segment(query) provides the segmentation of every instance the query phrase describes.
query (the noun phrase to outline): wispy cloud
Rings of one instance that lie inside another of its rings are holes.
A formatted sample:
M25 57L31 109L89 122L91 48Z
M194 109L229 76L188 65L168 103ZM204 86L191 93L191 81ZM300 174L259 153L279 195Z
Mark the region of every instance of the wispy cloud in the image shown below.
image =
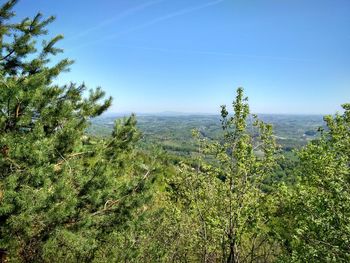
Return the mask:
M139 5L126 10L125 11L120 13L115 16L105 20L96 25L86 29L74 35L67 38L65 39L67 40L71 40L83 37L87 35L92 32L99 30L114 23L127 17L131 16L140 11L147 8L165 1L163 0L154 0Z
M132 27L121 32L120 34L122 34L128 33L148 27L165 21L170 19L190 13L202 9L212 6L217 5L225 1L226 0L216 0L214 1L208 2L203 4L179 10L180 11L173 12L160 17L154 19L139 25ZM112 38L120 35L116 34L109 37Z
M82 45L78 47L74 47L69 50L80 48L88 46L105 41L117 38L122 35L146 28L173 18L177 17L190 13L206 8L217 5L227 0L216 0L214 1L207 2L203 4L185 8L177 11L173 12L167 14L153 19L143 23L126 29L115 34L100 38L94 41L89 42ZM158 1L155 1L151 3L153 4L158 3L164 1L162 0ZM86 34L92 31L93 30L89 30L89 31L84 34ZM100 26L96 26L97 30ZM114 19L113 22L115 21Z
M149 50L150 51L169 53L179 53L184 54L203 55L214 56L231 57L244 58L253 59L274 60L289 61L306 62L315 61L307 58L290 57L280 56L257 55L239 54L230 52L210 51L193 50L183 49L173 49L158 47L137 46L123 45L114 45L116 44L112 45L115 47L133 49Z

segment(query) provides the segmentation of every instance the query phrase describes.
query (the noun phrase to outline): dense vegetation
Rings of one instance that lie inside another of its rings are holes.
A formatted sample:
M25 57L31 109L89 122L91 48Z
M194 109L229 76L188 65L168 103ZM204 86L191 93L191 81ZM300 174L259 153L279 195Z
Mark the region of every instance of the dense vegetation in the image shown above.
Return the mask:
M267 124L251 114L242 88L238 88L231 112L223 105L221 109L221 131L210 137L199 127L193 131L188 155L174 155L155 145L140 143L141 135L134 115L115 121L111 135L97 136L88 132L91 120L106 111L112 102L111 98L104 99L104 92L100 89L92 90L86 95L86 86L73 83L62 86L55 85L55 79L73 63L66 58L54 64L49 59L62 51L54 46L63 36L58 36L39 45L36 41L47 33L46 28L53 18L43 19L41 14L13 23L13 8L16 2L11 0L0 8L0 253L1 261L16 262L297 262L348 262L350 258L350 179L349 175L350 139L350 104L344 104L344 113L324 117L326 127L320 129L318 136L288 157L277 143L272 124ZM306 136L315 136L311 129Z

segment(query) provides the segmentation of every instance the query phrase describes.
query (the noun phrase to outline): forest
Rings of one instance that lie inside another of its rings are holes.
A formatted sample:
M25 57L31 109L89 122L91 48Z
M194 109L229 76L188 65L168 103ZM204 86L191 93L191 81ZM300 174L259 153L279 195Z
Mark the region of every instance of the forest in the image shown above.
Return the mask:
M17 1L11 0L3 4L0 10L0 262L220 262L235 263L258 262L350 262L350 104L344 104L342 112L320 117L299 119L302 132L292 129L296 123L283 127L284 117L257 116L251 113L243 88L232 89L232 105L222 106L218 115L196 117L152 117L131 115L123 118L103 117L113 101L101 88L89 89L84 84L70 83L59 86L55 80L73 64L69 58L58 61L52 58L64 51L55 46L64 36L47 39L48 27L55 19L38 13L31 18L18 19L13 11ZM178 129L180 122L185 126Z

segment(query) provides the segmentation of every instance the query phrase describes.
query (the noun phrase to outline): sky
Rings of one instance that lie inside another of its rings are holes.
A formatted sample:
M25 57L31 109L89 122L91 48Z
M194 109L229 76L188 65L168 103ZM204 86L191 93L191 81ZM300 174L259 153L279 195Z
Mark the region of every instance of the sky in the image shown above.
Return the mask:
M218 113L221 104L230 105L235 95L236 87L243 87L250 103L251 111L255 113L320 114L333 113L341 109L340 105L350 101L350 0L73 0L21 0L15 9L19 17L32 16L39 11L46 15L54 15L58 18L49 27L50 35L63 34L66 38L59 44L66 52L58 58L67 57L76 60L70 72L62 74L57 81L63 84L71 81L78 83L85 82L90 89L100 86L115 99L109 112L157 113L161 112Z

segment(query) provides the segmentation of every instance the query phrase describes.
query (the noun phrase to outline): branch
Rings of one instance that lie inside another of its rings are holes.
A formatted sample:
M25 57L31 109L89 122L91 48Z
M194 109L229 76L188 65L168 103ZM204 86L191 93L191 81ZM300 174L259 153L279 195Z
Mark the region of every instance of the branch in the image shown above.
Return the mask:
M7 157L4 159L8 161L16 167L18 171L24 171L24 169L18 164L13 160L11 158ZM12 168L11 169L12 171Z
M129 196L127 195L125 195L120 198L116 200L110 200L110 199L105 202L104 207L102 210L97 211L93 213L92 212L92 217L93 216L97 215L102 214L109 211L113 209L113 206L117 204L125 198ZM146 180L151 171L149 169L143 176L141 181L142 181ZM132 193L136 192L139 188L140 187L140 183L139 182L135 188L134 186L134 188L131 193Z
M0 57L0 61L5 60L12 55L15 51L14 49L12 50L5 56L1 58Z
M68 155L67 158L65 158L59 153L60 157L61 155L62 160L58 162L58 163L54 165L54 170L57 171L59 170L61 165L65 162L67 162L71 159L78 156L89 153L92 153L92 151L88 151L86 152L81 152Z

